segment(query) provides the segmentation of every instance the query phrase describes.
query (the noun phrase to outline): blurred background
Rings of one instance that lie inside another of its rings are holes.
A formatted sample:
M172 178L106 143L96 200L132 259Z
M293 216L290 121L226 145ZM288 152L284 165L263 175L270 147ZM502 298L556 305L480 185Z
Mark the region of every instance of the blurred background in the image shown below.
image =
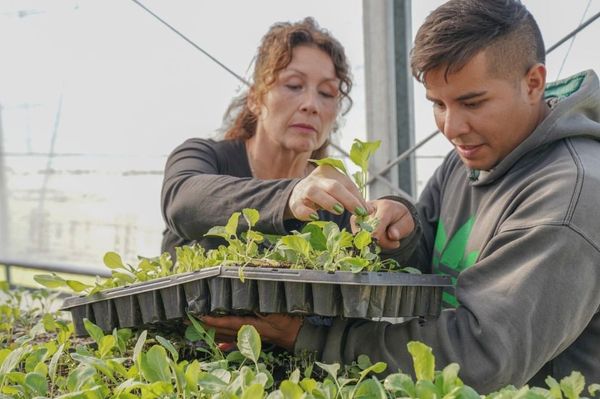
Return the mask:
M8 259L23 262L76 265L82 269L101 270L103 253L114 250L131 262L138 256L159 256L163 224L159 207L163 166L170 151L189 137L219 137L222 116L231 99L245 88L241 82L129 0L0 0L0 263ZM354 76L353 105L335 142L347 152L354 138L366 139L365 82L365 53L363 31L363 1L359 0L267 0L171 1L147 0L142 3L236 73L249 80L253 56L263 34L276 21L298 21L310 15L337 37L347 50ZM572 0L568 2L523 1L537 19L548 48L600 9L600 0ZM600 70L597 40L600 35L600 23L593 23L548 56L549 81L587 69ZM415 152L416 196L451 147L440 134ZM414 84L414 123L417 142L436 130L421 84ZM427 14L443 1L417 0L411 4L413 35ZM12 268L12 280L26 279L24 270Z

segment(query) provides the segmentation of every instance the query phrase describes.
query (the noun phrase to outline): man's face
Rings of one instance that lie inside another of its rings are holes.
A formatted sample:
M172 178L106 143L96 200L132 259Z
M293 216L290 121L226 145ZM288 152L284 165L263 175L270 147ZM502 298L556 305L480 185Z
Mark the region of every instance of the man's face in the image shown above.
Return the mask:
M528 76L522 78L494 77L489 73L485 53L481 52L474 56L460 71L447 75L447 82L444 76L445 66L426 72L425 78L426 96L433 104L434 116L438 128L453 145L464 164L470 169L489 170L493 168L528 136L536 126L539 108L539 97L532 93Z

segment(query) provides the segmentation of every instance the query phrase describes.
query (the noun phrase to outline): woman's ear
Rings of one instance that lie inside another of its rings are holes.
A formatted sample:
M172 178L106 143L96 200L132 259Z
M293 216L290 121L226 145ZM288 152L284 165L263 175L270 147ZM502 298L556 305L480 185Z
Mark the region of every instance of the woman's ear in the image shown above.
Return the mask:
M260 106L256 93L253 88L251 88L248 93L246 101L247 108L249 109L251 113L258 117L260 113Z
M527 89L527 94L531 101L538 102L543 99L546 83L547 70L544 64L537 63L531 67L525 76L525 82Z

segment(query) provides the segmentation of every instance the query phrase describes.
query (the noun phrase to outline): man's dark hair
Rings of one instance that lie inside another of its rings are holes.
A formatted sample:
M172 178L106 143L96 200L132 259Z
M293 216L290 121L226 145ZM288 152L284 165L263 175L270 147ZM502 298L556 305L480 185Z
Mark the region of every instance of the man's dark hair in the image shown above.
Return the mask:
M445 77L460 70L476 55L483 50L486 50L489 72L498 77L522 77L535 63L545 63L545 48L539 27L531 14L519 0L450 0L432 12L418 30L411 54L411 66L414 77L423 84L427 72L440 67L445 66Z

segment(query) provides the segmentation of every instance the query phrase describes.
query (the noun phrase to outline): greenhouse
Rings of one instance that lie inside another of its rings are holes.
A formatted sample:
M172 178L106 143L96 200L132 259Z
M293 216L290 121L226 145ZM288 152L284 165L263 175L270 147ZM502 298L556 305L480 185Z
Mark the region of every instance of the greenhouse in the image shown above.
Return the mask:
M568 399L600 397L600 246L600 201L600 60L595 53L600 4L587 0L562 4L531 0L385 0L173 2L150 0L9 1L0 4L0 47L5 51L0 79L0 399L261 398L527 398Z

